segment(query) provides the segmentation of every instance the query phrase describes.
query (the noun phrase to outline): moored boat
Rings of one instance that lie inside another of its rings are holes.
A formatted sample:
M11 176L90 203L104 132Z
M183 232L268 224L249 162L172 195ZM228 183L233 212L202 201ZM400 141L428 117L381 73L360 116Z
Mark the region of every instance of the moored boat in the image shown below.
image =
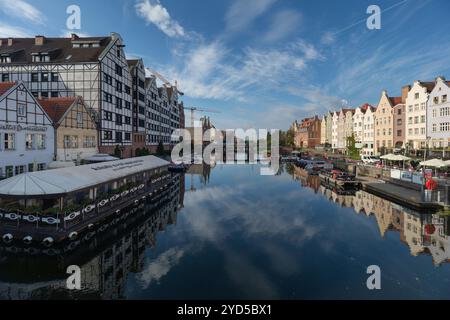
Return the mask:
M343 172L339 170L322 170L319 174L320 179L327 184L333 186L343 188L351 188L358 187L361 183L355 179L357 178L353 175Z
M170 163L154 156L143 157L82 166L44 171L26 173L4 180L0 182L0 237L6 244L16 240L28 245L36 242L48 245L66 240L76 240L82 233L102 224L104 220L121 214L125 208L143 201L168 187L171 183L172 175L168 170Z

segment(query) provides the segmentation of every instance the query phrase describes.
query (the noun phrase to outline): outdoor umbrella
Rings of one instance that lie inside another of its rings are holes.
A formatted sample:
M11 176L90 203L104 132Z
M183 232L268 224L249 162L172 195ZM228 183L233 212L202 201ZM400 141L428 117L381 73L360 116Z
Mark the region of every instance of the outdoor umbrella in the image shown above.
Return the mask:
M399 161L403 163L403 170L405 166L405 161L407 161L411 160L411 158L401 155L394 155L392 158L392 160L397 161Z
M438 159L431 159L433 160L424 161L420 163L421 166L426 167L435 168L435 171L437 177L437 169L440 168L447 167L448 165L447 163L442 160Z

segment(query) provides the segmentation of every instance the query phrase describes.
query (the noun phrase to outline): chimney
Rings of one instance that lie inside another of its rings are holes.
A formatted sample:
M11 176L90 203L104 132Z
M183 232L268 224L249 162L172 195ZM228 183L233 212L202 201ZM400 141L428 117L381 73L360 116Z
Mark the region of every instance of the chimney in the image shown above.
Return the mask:
M8 46L12 46L13 44L13 38L8 38Z
M405 104L406 102L407 97L410 90L411 90L411 86L409 85L403 87L401 93L402 91L402 104Z
M79 36L77 34L73 33L71 35L71 41L75 41L79 39Z
M44 45L45 37L43 36L39 36L39 35L35 37L35 44L36 46L40 46Z

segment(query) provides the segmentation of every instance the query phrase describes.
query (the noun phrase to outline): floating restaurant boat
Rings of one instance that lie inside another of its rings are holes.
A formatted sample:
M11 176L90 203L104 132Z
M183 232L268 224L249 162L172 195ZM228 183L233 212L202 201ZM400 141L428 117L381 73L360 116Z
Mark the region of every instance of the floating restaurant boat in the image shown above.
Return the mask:
M0 182L0 236L5 244L18 240L27 245L38 242L48 246L67 240L76 240L81 234L101 225L103 221L115 215L120 216L123 209L132 205L136 205L157 193L169 187L172 181L172 174L168 172L169 162L153 156L143 157L75 167L27 173L4 180Z
M343 188L351 188L358 187L361 183L355 179L357 178L353 175L348 174L338 170L324 170L320 171L319 176L322 181L330 186L338 187Z

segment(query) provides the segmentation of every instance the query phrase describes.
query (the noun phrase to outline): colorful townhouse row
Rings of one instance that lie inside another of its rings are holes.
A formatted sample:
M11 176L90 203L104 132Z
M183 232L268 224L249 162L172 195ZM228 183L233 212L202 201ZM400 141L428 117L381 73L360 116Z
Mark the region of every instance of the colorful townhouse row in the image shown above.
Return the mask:
M170 150L177 141L171 137L174 130L184 126L184 109L177 86L164 82L162 87L157 85L157 76L147 72L142 59L127 60L124 50L125 43L119 34L113 33L106 37L83 37L73 34L68 38L49 38L45 37L0 39L0 84L3 88L0 94L0 178L32 170L45 169L51 161L79 161L98 153L113 154L119 151L122 158L134 157L143 149L155 153L161 143L166 150Z
M397 97L390 97L387 91L383 91L378 106L373 106L367 103L357 108L343 108L337 111L327 112L321 119L317 116L294 122L291 128L295 133L295 143L297 148L314 148L318 146L328 147L337 152L345 152L349 146L349 137L354 137L356 148L360 149L361 155L380 155L397 150L418 150L434 149L445 150L450 148L450 82L443 77L439 77L430 82L415 81L413 85L404 86L401 91L401 95Z

